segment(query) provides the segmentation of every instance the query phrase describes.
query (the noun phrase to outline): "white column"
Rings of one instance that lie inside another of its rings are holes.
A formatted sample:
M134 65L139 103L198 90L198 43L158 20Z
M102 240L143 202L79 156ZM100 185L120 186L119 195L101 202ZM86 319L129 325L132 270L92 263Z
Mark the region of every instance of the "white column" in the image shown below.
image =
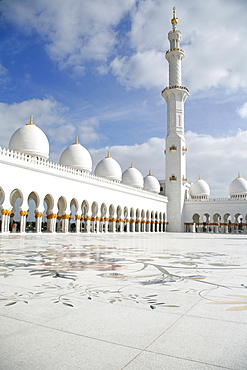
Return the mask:
M25 211L20 211L20 217L21 215L20 224L20 233L25 233L26 231L26 216L29 214Z
M43 213L39 212L37 212L35 216L36 218L36 233L41 233L41 226Z

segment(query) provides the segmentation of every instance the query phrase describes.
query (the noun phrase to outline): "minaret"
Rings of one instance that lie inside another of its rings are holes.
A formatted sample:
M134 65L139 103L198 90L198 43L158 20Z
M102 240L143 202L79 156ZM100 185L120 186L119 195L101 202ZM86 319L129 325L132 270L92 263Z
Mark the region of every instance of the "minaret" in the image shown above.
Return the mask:
M172 29L168 34L168 39L170 43L170 48L166 53L166 58L169 64L169 86L162 91L162 95L167 104L167 121L166 154L166 182L165 191L168 198L168 213L167 217L169 225L166 230L176 232L184 231L183 209L185 194L185 189L184 185L186 181L186 143L184 135L184 103L189 95L188 89L182 86L181 75L181 63L184 57L184 51L180 48L181 32L177 30L178 17L176 19L176 9L173 7L173 17L171 21Z

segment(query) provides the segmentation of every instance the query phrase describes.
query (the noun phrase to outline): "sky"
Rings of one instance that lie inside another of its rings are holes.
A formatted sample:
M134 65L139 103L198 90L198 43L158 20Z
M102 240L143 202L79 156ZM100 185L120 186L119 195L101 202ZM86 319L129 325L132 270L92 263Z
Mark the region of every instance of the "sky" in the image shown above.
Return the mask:
M247 0L41 0L1 0L0 8L0 146L7 149L12 133L28 122L31 114L34 118L34 123L44 131L50 143L50 161L58 163L61 154L65 148L75 142L75 137L79 135L79 142L91 152L94 166L110 152L112 157L118 161L123 171L129 167L132 161L145 177L149 170L159 179L164 179L165 167L166 105L160 93L168 84L168 65L164 54L169 48L167 34L171 29L172 7L176 7L179 22L177 27L182 33L181 47L185 52L185 58L182 63L182 85L190 89L190 95L185 104L185 129L187 145L187 177L189 182L194 182L199 176L209 183L212 197L228 197L229 184L238 174L247 179L247 27Z

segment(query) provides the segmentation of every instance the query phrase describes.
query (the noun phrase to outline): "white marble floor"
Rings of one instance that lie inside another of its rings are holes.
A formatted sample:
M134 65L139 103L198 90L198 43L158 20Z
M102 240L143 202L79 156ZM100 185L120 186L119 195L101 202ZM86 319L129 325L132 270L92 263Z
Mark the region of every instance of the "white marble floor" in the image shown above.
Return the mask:
M247 369L247 235L205 234L142 234L77 235L73 234L28 234L24 236L14 234L0 235L0 369L8 370L27 369L60 369L127 369L196 369Z

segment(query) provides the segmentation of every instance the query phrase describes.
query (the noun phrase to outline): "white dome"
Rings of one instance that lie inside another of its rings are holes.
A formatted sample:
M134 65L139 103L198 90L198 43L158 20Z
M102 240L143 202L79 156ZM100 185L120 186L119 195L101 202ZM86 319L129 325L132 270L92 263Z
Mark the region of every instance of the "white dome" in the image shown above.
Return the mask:
M229 189L229 193L230 197L234 197L243 196L247 195L247 181L239 175L238 176L238 177L234 179L230 185Z
M110 153L108 151L108 156L102 160L98 163L95 169L95 175L101 177L111 180L115 181L120 182L122 178L122 171L120 166L117 161L110 157Z
M155 193L160 193L160 186L159 182L156 177L155 177L149 173L144 179L144 190L146 190Z
M32 117L30 123L22 127L15 131L10 140L9 145L9 150L11 150L26 154L32 156L41 158L47 160L49 156L49 144L48 140L46 136L42 130L32 123Z
M131 167L126 170L122 175L122 182L123 184L142 189L144 185L143 178L143 177L140 171L138 170L131 164Z
M208 198L210 195L210 189L208 184L203 180L199 177L198 180L197 180L191 185L190 190L190 194L192 198L195 197L199 197Z
M91 172L92 170L92 161L90 153L79 143L77 138L76 142L65 149L61 155L60 160L60 164L66 166L72 167L72 168L87 172Z

